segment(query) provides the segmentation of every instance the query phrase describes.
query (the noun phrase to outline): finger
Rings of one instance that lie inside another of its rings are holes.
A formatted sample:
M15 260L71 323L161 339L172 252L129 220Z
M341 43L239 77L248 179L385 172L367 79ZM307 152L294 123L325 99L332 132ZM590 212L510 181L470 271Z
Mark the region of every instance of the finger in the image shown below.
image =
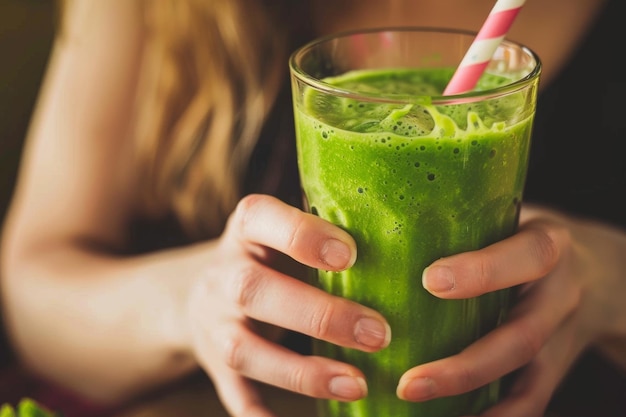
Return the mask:
M412 401L423 401L432 398L460 394L482 386L501 377L531 361L544 345L550 336L560 324L571 312L579 302L580 295L577 289L565 286L557 279L538 282L526 293L523 300L514 309L505 323L458 354L453 356L416 367L406 372L400 380L397 391L399 397Z
M356 261L356 244L354 240L347 232L316 216L301 211L284 203L273 197L262 195L250 195L241 200L230 222L240 240L249 245L263 245L287 254L296 260L311 267L330 270L341 270L350 267Z
M320 357L300 355L282 346L269 342L243 325L230 327L230 334L223 336L218 353L223 361L230 369L238 374L275 386L312 397L350 401L362 398L367 394L367 387L362 373L356 368L350 365Z
M500 289L507 288L538 279L546 275L560 259L561 253L568 244L569 240L567 231L556 224L536 221L527 224L511 237L479 250L459 254L437 260L423 271L423 285L431 293L442 298L453 299L473 297Z
M496 405L484 413L480 417L498 417L504 415L510 417L539 417L543 416L554 391L568 370L584 348L584 342L573 337L577 325L574 318L570 316L553 336L537 357L525 367L521 371L516 377L515 383L506 397Z
M378 312L346 299L331 295L319 289L257 263L251 263L242 268L235 279L230 282L231 294L234 301L248 317L301 333L339 345L371 352L376 351L387 346L391 338L391 329L387 322Z
M219 373L219 377L214 378L214 384L218 395L222 403L232 417L276 417L265 406L253 382L229 369L221 369Z
M481 417L498 417L502 416L513 417L540 417L544 416L545 410L554 390L553 383L547 379L551 378L543 372L539 371L540 366L535 367L532 363L519 377L528 382L532 382L534 386L526 385L524 391L508 395L494 406L481 415Z
M220 342L224 341L224 331L218 330L214 333L202 333L211 335L215 340L210 340L206 338L199 338L197 342L199 346L196 353L199 365L208 372L211 378L220 401L232 417L276 417L265 405L254 382L232 369L219 356L219 350Z

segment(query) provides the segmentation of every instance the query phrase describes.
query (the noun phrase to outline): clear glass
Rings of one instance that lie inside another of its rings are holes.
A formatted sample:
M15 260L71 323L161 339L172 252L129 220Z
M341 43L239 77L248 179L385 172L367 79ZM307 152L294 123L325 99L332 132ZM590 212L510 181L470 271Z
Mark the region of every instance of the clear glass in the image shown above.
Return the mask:
M419 403L405 402L396 397L396 386L402 374L413 366L456 354L501 323L509 307L509 289L466 300L441 300L424 291L421 278L424 268L438 258L483 247L511 235L516 229L526 174L541 64L532 50L506 40L499 48L474 92L443 97L441 93L474 38L475 33L433 28L395 28L346 33L319 39L295 51L290 60L299 167L306 209L350 232L357 242L358 257L354 266L345 272L312 271L312 282L327 291L374 308L385 316L393 329L390 347L372 354L315 341L314 353L354 364L367 375L369 397L355 402L319 401L319 417L455 417L478 414L499 400L499 381L466 394Z

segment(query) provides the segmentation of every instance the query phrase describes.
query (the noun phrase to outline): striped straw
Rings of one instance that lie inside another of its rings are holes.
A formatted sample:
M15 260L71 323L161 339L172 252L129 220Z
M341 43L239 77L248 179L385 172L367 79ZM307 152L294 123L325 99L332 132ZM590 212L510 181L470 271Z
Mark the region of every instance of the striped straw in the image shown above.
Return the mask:
M526 0L497 0L494 6L453 76L443 93L445 95L459 94L465 92L471 91L475 86L487 66L499 44L502 42L518 13L524 4Z

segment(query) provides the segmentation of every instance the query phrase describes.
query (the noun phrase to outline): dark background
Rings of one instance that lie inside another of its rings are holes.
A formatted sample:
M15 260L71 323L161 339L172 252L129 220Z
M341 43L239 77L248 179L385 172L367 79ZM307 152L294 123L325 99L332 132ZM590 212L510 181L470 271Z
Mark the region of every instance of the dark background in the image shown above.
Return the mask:
M0 0L0 222L4 217L13 188L23 142L49 54L56 20L54 0ZM0 337L0 367L9 359L3 333Z
M0 219L5 211L8 197L12 189L20 150L47 61L52 40L54 23L54 2L50 0L0 0Z
M626 227L626 81L626 77L618 60L623 60L626 42L622 13L617 4L623 0L613 0L571 66L556 83L542 94L539 105L526 194L527 199L544 203ZM13 187L23 141L48 58L56 20L53 0L0 0L0 221L4 216ZM626 417L626 376L597 355L591 353L584 356L554 397L551 409L566 417ZM8 363L10 356L4 340L0 336L0 374ZM0 403L3 399L2 377L0 378Z

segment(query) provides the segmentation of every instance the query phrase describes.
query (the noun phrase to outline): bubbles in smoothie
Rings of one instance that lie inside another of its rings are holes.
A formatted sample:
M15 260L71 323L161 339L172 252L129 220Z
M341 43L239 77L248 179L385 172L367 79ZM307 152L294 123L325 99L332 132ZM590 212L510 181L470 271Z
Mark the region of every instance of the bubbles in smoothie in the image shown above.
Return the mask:
M401 108L393 109L380 121L378 128L384 131L391 131L397 135L409 137L416 136L425 136L431 133L435 127L435 121L427 108L421 105L407 105Z
M403 224L397 221L394 221L394 225L392 229L387 230L386 233L388 235L394 234L396 235L400 235L402 234L402 230L404 226Z

